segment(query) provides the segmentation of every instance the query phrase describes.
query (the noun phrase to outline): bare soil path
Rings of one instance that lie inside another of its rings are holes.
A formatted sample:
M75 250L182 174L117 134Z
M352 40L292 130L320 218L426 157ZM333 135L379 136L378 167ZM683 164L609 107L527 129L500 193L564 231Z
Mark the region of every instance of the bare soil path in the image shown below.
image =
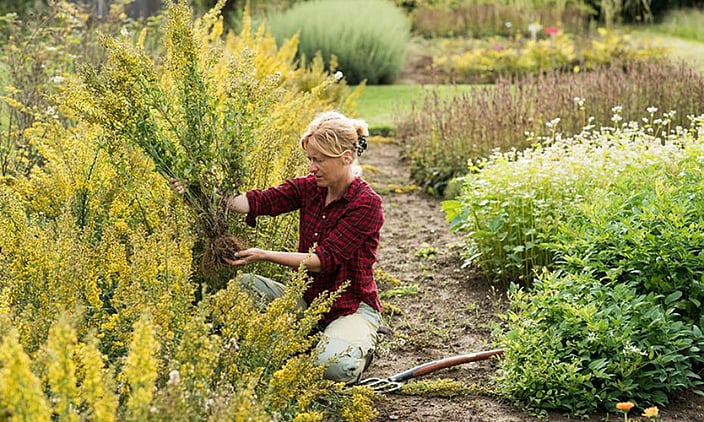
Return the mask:
M493 288L476 271L461 268L460 237L450 232L441 207L441 201L418 190L409 189L409 170L401 158L402 146L391 139L374 138L361 160L365 177L383 197L386 222L382 230L378 266L387 326L392 328L394 335L382 340L376 358L364 376L385 378L424 363L450 356L492 349L491 332L505 304L502 288ZM441 370L408 382L448 380L463 386L463 393L446 398L447 389L415 395L392 393L378 395L377 406L380 414L375 421L434 421L453 422L470 421L521 422L538 420L502 400L495 392L492 380L499 367L499 360L493 359L465 364ZM691 393L675 399L670 407L661 410L662 421L704 421L704 400ZM593 415L588 421L623 420L617 415ZM549 420L558 422L572 420L562 415L550 415Z

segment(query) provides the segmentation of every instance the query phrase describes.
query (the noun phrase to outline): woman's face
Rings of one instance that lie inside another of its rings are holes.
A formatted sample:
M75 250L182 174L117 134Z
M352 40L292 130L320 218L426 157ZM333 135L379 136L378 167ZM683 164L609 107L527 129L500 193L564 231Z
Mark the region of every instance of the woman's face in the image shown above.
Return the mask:
M308 143L305 148L309 162L309 172L314 175L317 183L319 187L327 187L334 186L344 178L346 167L345 165L346 155L339 157L329 157L323 154Z

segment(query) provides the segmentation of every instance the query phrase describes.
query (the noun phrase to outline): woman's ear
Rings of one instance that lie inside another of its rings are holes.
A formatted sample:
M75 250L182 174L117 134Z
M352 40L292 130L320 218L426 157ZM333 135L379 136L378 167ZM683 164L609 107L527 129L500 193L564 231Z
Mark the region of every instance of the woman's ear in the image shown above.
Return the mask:
M346 151L343 157L344 159L345 164L352 164L354 161L353 152L348 150L349 151Z

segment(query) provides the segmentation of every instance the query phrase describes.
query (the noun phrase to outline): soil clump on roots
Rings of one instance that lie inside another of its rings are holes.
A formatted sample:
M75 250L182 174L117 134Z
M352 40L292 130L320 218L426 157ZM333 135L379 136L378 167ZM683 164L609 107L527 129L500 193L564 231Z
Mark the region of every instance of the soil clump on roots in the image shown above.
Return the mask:
M200 264L200 270L205 277L211 278L215 278L220 271L230 267L225 260L236 260L235 254L240 251L246 248L245 242L238 237L228 234L223 234L207 239L204 252Z

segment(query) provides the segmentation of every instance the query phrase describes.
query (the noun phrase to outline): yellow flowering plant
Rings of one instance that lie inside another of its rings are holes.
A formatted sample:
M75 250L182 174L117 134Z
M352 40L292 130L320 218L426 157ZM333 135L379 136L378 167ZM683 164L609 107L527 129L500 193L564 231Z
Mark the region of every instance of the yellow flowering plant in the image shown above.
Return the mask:
M109 60L101 71L87 67L80 78L67 72L61 98L53 97L56 115L40 115L21 135L41 158L42 165L0 180L0 420L177 420L292 420L298 414L305 420L336 418L344 411L360 421L371 420L371 399L361 392L347 391L324 380L309 351L317 339L312 330L333 297L316 302L298 319L292 306L302 294L303 279L290 282L290 295L264 308L235 286L197 299L194 294L192 261L196 239L190 225L194 210L172 194L156 161L123 130L122 125L135 124L127 99L144 102L154 98L139 94L128 70ZM197 57L213 57L207 105L224 116L227 101L241 100L243 113L249 109L261 122L222 117L221 123L235 128L242 122L249 148L242 156L249 175L246 187L269 185L300 171L305 156L296 153L300 128L321 108L348 108L352 99L341 82L334 83L315 58L309 70L294 67L295 40L277 49L271 38L246 26L242 34L222 36L222 22L212 16L212 25L195 25L193 38L202 41ZM146 66L130 70L158 69L152 85L170 95L177 92L174 73L131 46L131 25L127 33L107 43L109 52L128 62ZM295 237L288 220L268 219L248 235L251 242L285 242ZM165 119L149 108L155 131L172 135ZM170 9L168 24L191 29L190 18L172 19L176 9ZM180 100L171 105L176 120L186 113ZM241 95L226 91L236 85ZM106 88L105 92L90 91L96 87Z
M295 39L270 55L276 47L274 40L266 36L262 27L252 36L251 22L245 17L244 29L238 38L224 32L220 10L225 2L220 0L212 11L192 24L190 8L182 3L168 5L164 27L165 57L153 59L139 41L135 46L130 35L103 39L109 56L107 66L83 68L81 83L74 85L72 101L65 104L82 117L105 130L104 147L115 158L137 148L153 161L154 169L167 179L179 179L185 187L184 199L195 215L199 231L207 240L201 260L202 272L212 280L224 267L223 258L229 258L246 243L242 224L231 225L224 204L228 197L238 191L272 182L273 177L281 179L301 170L304 163L302 154L295 149L298 132L314 113L326 103L345 106L345 94L338 89L329 89L339 82L331 75L319 77L306 96L297 90L305 72L294 70ZM260 174L270 174L262 182Z

